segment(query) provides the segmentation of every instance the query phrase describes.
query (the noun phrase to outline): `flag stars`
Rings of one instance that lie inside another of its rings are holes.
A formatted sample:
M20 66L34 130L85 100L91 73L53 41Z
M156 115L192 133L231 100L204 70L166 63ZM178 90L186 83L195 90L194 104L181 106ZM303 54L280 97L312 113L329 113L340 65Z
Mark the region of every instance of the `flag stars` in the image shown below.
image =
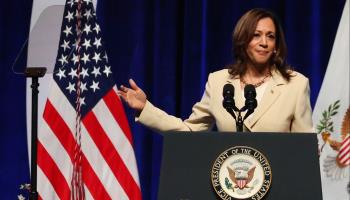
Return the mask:
M67 4L70 4L71 8L74 4L74 0L69 0L71 1L67 2Z
M70 5L71 9L74 4L74 0L69 0L69 2L67 2L67 5L71 4Z
M100 67L96 67L98 68L94 67L94 70L90 73L94 74L95 78L99 75L101 75L100 71Z
M64 50L65 51L67 50L65 49L70 49L69 43L71 42L69 41L63 40L63 44L61 46Z
M57 60L62 63L61 64L63 67L66 62L68 64L67 58L68 57L62 54L60 59Z
M97 31L96 32L96 34L100 34L99 33L101 30L99 25L97 23L93 30Z
M106 64L104 71L102 72L105 73L106 77L110 76L108 75L112 73L111 68L110 70L111 66L107 66Z
M95 36L95 40L93 44L94 45L95 45L98 50L99 46L102 46L101 42L101 38L96 38Z
M16 196L18 197L18 200L25 200L25 197L21 194Z
M83 78L84 79L86 78L84 77L89 77L88 70L89 69L82 68L82 70L80 74Z
M90 40L84 39L84 43L81 45L84 46L86 50L90 47L91 47L90 41L92 40L88 39Z
M77 70L74 70L72 67L71 70L68 74L70 77L71 75L71 79L74 79L74 77L78 77L77 72Z
M105 54L103 57L106 61L107 62L108 62L108 58L107 53L106 51Z
M86 33L87 36L91 31L92 33L91 26L92 25L89 25L85 24L83 31L84 32Z
M86 105L85 101L85 97L81 97L80 96L79 101L80 106L85 105Z
M75 86L75 84L74 83L70 83L70 81L68 87L65 88L69 91L70 95L73 91L76 91Z
M89 87L94 90L93 91L94 93L97 89L101 89L99 87L99 82L97 82L93 81L92 85Z
M86 17L87 20L89 20L89 18L92 18L91 9L87 9L89 10L85 10L84 17Z
M81 82L80 87L81 93L83 93L83 92L88 90L86 86L87 83Z
M92 59L95 60L96 65L97 64L99 60L100 61L101 61L100 54L101 53L96 53L95 51L94 56Z
M83 58L80 59L84 61L84 64L86 64L86 62L90 61L89 56L89 54L84 53L84 54Z
M73 28L70 26L66 26L64 31L63 31L66 35L67 38L69 34L72 34L73 36L71 29Z
M59 69L58 73L56 73L56 77L57 75L59 77L59 81L60 80L63 78L61 77L66 78L65 71L64 69L60 68Z
M90 103L90 97L92 102L96 101L92 97L111 86L112 83L104 84L103 81L109 78L113 77L112 67L108 63L109 59L107 53L103 47L101 35L101 26L97 24L95 20L96 14L92 6L92 0L67 0L67 6L74 8L66 11L63 17L63 24L61 32L61 37L59 45L60 52L56 60L58 67L54 73L55 79L59 83L61 88L72 103L82 107L84 113ZM81 9L76 9L77 4L84 2ZM87 3L91 7L85 7ZM75 23L80 20L80 24Z
M73 54L73 58L70 60L74 62L74 65L79 62L79 56L74 53Z
M72 19L73 21L74 16L73 18L73 14L75 13L68 11L67 15L64 17L69 20L68 21L69 23ZM73 3L73 2L72 1L72 3Z

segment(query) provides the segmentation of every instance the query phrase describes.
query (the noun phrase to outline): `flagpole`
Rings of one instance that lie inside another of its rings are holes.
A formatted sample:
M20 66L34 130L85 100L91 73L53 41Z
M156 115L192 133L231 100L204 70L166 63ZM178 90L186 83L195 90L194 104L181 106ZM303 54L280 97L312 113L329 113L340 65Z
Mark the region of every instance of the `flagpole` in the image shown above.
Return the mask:
M32 78L32 82L31 86L32 90L32 108L31 115L32 113L31 122L31 175L31 181L30 196L30 200L38 200L37 183L37 145L38 117L38 97L39 89L38 91L39 84L39 80L38 82L39 77L43 77L44 76L46 72L46 68L44 67L29 67L25 69L25 76L28 78Z

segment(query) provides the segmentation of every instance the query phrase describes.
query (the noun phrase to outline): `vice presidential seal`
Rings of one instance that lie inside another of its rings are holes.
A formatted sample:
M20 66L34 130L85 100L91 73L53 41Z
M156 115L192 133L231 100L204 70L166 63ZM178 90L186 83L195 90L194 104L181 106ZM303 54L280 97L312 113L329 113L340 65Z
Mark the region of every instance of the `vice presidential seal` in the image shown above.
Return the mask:
M218 196L224 200L246 199L253 200L261 200L270 188L272 177L272 173L270 165L265 156L257 150L253 148L245 146L236 146L226 150L226 151L219 155L219 156L215 161L212 168L211 175L212 185Z

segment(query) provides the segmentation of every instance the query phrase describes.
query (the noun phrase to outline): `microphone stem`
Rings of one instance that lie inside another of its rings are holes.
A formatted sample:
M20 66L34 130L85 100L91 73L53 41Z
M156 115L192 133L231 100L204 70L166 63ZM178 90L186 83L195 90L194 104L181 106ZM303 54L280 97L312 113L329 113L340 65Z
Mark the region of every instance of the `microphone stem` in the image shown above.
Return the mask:
M241 115L241 111L239 111L238 114L238 119L236 121L237 132L243 132L243 120Z
M226 108L226 111L230 113L232 117L236 120L236 118L235 114L231 108Z

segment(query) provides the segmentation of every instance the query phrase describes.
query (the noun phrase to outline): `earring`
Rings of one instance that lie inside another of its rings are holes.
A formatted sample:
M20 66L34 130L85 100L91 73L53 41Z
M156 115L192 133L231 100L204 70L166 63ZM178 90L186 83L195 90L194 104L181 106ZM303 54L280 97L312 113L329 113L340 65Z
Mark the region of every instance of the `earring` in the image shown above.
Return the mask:
M273 52L275 55L277 53L276 49L274 49Z

